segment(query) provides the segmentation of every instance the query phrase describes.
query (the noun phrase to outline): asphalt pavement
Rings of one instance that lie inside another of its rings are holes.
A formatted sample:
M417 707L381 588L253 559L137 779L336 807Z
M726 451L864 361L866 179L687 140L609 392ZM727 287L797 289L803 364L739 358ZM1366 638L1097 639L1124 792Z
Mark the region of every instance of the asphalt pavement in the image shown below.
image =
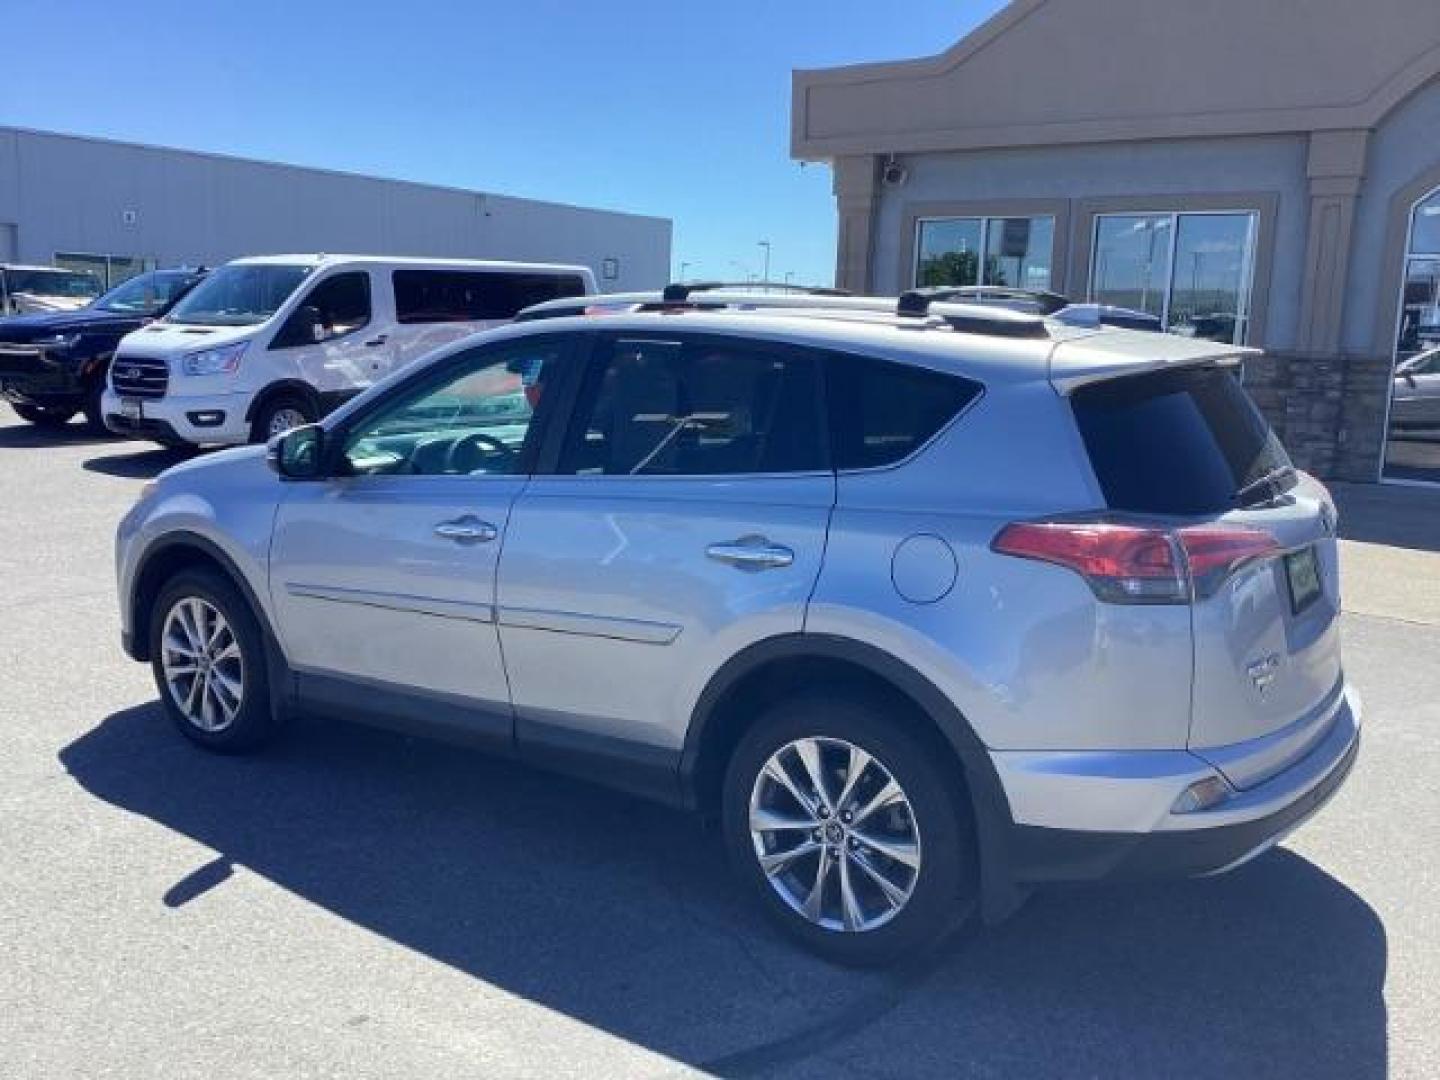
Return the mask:
M1003 926L971 933L917 966L878 975L831 968L798 952L755 917L727 876L717 840L685 816L587 785L455 749L348 726L300 723L283 744L253 759L212 757L185 744L161 716L148 671L119 652L112 563L112 528L145 479L177 458L144 445L33 431L0 406L0 1078L134 1078L757 1076L828 1077L1436 1077L1440 1072L1440 606L1430 603L1440 571L1440 502L1392 503L1395 491L1347 489L1347 605L1343 632L1349 669L1368 706L1362 758L1331 806L1278 849L1223 878L1142 886L1073 888L1039 895Z

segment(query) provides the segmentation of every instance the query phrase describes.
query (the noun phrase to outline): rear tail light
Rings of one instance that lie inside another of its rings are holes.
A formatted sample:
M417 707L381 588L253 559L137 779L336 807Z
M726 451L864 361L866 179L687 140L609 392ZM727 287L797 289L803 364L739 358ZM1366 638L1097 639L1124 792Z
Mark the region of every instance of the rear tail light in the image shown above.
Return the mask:
M1210 596L1234 571L1249 561L1279 552L1275 538L1257 529L1221 526L1197 526L1174 529L1105 522L1017 522L1004 527L991 545L998 553L1061 565L1081 575L1100 599L1116 603L1186 603L1194 596Z

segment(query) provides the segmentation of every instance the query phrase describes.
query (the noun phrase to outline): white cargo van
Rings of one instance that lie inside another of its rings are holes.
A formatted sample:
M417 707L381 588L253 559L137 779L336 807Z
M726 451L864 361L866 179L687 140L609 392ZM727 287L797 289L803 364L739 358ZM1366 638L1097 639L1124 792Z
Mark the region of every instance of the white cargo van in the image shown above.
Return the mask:
M533 303L596 292L593 273L583 266L328 255L279 255L238 259L216 269L162 319L124 337L117 348L101 408L109 430L170 445L238 444L261 441L278 432L317 419L348 398L437 347L506 321Z

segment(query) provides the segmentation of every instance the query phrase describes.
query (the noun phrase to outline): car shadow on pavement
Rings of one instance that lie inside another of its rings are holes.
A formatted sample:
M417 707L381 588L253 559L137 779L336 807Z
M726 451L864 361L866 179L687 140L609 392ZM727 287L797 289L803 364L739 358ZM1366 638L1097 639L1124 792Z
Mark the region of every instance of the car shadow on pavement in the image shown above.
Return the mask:
M20 422L9 424L0 424L0 449L47 448L57 446L101 446L118 442L120 436L93 432L80 422L73 422L57 428L51 428Z
M1329 485L1339 512L1339 536L1343 539L1427 551L1440 551L1440 490L1410 486L1340 483Z
M973 932L919 966L885 973L838 970L801 953L768 929L731 884L717 840L688 816L495 758L358 727L301 722L271 751L248 759L212 756L185 743L153 702L114 714L59 754L70 776L95 797L192 838L218 854L155 894L154 903L174 908L203 902L210 890L234 887L233 869L240 866L349 921L502 989L686 1064L728 1077L786 1071L832 1075L1095 1075L1381 1077L1386 1073L1385 933L1375 913L1355 894L1314 865L1282 848L1221 879L1067 891L1039 896L1001 927Z
M172 466L191 459L201 452L197 449L174 449L162 447L151 447L133 453L104 455L91 458L83 462L83 468L89 471L106 475L127 478L150 479Z

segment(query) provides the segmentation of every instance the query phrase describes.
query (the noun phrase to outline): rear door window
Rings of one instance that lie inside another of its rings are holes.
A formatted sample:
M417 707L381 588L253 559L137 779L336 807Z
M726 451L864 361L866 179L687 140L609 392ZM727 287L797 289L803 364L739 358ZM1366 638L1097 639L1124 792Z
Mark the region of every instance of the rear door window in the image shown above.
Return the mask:
M557 471L562 474L695 476L754 473L791 473L827 470L817 356L808 351L746 340L641 338L603 340L580 397Z
M981 393L981 386L971 380L901 363L849 355L831 355L826 368L833 456L836 468L844 470L880 467L897 463L919 450Z
M1273 431L1235 378L1221 368L1190 369L1105 380L1074 392L1071 404L1092 465L1111 509L1133 512L1190 515L1218 513L1236 507L1238 493L1262 478L1290 470L1290 460Z
M471 271L413 268L403 268L392 272L397 319L400 324L508 320L523 308L546 301L585 294L585 284L579 275L527 272Z

